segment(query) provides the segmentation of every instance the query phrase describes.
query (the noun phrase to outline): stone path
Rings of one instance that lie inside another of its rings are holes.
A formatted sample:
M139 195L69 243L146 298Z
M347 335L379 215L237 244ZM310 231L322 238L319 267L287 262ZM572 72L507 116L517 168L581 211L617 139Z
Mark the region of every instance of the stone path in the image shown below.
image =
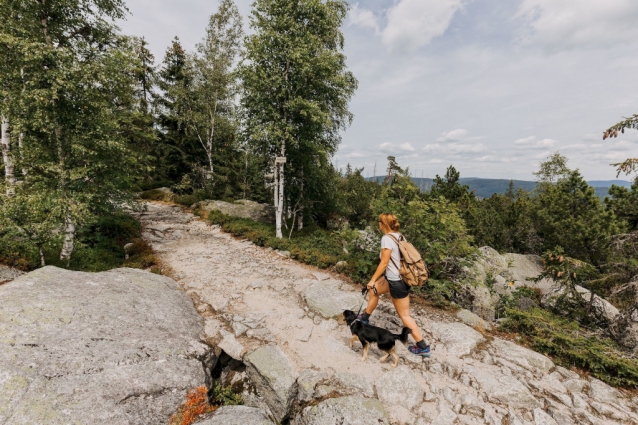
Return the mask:
M483 335L454 317L426 314L417 307L412 310L416 320L433 347L433 358L422 359L412 355L398 342L400 365L395 369L378 361L383 353L372 347L366 363L361 363L361 347L357 342L353 351L348 347L349 328L337 320L345 308L357 310L362 300L357 287L248 242L236 239L175 206L150 202L147 211L138 215L144 227L144 238L150 242L164 265L170 267L172 275L192 298L204 319L208 342L227 354L221 379L243 391L245 404L264 409L276 420L294 424L360 424L381 423L426 425L463 424L638 424L638 401L595 379L589 379L557 366L547 357L504 340ZM396 332L402 326L389 300L384 298L372 318L373 323ZM466 312L459 317L473 325L476 319Z

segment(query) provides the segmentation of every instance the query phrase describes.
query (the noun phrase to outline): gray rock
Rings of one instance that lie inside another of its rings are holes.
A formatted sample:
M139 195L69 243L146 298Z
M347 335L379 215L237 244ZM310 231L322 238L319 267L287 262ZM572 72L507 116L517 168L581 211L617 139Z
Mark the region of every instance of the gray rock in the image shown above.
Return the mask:
M246 406L223 406L215 411L212 415L209 415L204 418L197 421L194 425L275 425L275 422L269 419L267 415L260 409Z
M587 382L583 380L579 379L568 379L563 382L563 386L572 393L581 393L587 384Z
M332 378L333 383L336 384L345 389L352 394L360 394L366 397L374 397L374 388L371 382L366 378L364 376L352 373L338 372Z
M623 397L620 392L614 388L595 378L590 378L590 386L589 395L591 399L598 402L607 403L617 403L619 398Z
M341 316L344 310L348 309L356 311L362 303L363 299L360 294L353 292L347 292L336 289L320 282L316 282L303 291L302 295L308 306L317 313L327 319L334 318Z
M335 270L339 271L343 271L348 268L348 263L345 261L340 261L335 264Z
M224 352L234 359L241 361L243 357L245 350L242 344L237 341L233 334L220 329L220 333L222 336L222 341L218 345Z
M318 383L328 379L328 375L324 372L320 372L313 370L309 369L302 372L297 380L298 392L297 397L299 401L304 402L312 400L315 396L315 388Z
M438 409L439 413L435 420L432 423L432 425L451 425L456 421L457 417L456 413L451 409L449 405L442 401L439 401L438 405Z
M485 341L482 335L478 332L464 324L460 323L448 323L432 322L432 330L438 335L448 354L457 357L459 357L470 354L476 347L480 343Z
M389 419L380 401L375 399L359 397L360 396L348 396L344 397L328 399L314 406L306 407L296 419L295 425L334 425L338 424L349 425L389 425Z
M498 351L500 356L508 359L509 361L529 370L536 368L546 372L548 372L556 366L554 364L550 359L543 355L508 341L496 338L492 343L492 347Z
M166 423L182 402L188 390L207 384L209 378L203 365L212 366L213 353L203 342L203 321L194 308L191 299L179 290L173 279L133 269L120 269L99 273L72 272L54 267L45 267L18 278L0 288L0 423L23 424L137 424Z
M533 412L535 425L558 425L554 419L547 413L541 409L540 408L536 408Z
M257 281L252 281L249 285L251 288L256 289L261 288L263 287L265 283L261 280L255 280Z
M464 394L461 398L461 404L464 409L468 412L474 415L479 417L483 416L485 404L483 401L475 397L470 394Z
M424 390L418 383L413 371L408 366L401 366L383 374L375 383L375 385L379 399L387 406L400 405L410 410L420 404L423 400Z
M206 215L214 210L218 210L225 214L233 217L244 218L266 223L274 223L275 219L275 211L273 206L266 204L262 204L248 200L238 200L232 203L216 200L206 200L197 203L191 206L191 209L198 210Z
M528 409L538 407L540 404L525 386L514 377L503 375L497 367L484 365L480 368L474 367L468 367L466 372L471 375L481 388L487 395L489 401L493 403L500 403L515 408L526 408Z
M489 323L470 311L465 309L458 311L456 316L467 325L473 327L479 326L487 330L492 330L491 326Z
M293 364L284 353L279 346L263 346L245 356L246 369L251 382L255 387L258 394L270 409L275 417L276 421L282 421L288 414L288 410L295 395L297 374Z

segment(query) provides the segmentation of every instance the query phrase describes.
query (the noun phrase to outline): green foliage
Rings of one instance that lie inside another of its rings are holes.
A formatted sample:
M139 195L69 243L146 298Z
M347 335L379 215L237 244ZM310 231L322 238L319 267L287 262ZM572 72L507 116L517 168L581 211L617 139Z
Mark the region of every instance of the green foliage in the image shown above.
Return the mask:
M554 362L567 368L576 367L589 371L593 376L614 386L635 387L638 383L638 360L627 358L615 343L608 339L597 336L588 335L577 323L556 317L552 313L538 308L534 308L527 312L516 310L507 310L507 318L500 326L500 331L515 332L521 335L524 343L536 351L552 356Z
M630 190L624 187L613 185L609 190L609 197L605 199L606 206L620 219L626 221L627 227L631 230L638 230L638 181L631 185L632 186Z
M550 250L558 246L563 247L566 255L598 266L605 263L610 253L610 243L613 235L618 234L622 229L622 225L616 218L613 212L605 208L600 199L595 194L594 189L587 184L578 171L570 171L566 177L562 178L555 184L543 183L539 186L536 198L537 205L533 218L538 235L543 241L543 250Z
M231 386L224 387L218 382L214 382L208 394L210 404L213 405L229 406L239 405L243 404L243 402L241 394L234 393Z
M460 184L460 173L451 164L446 171L445 175L443 178L438 175L434 179L432 187L430 191L430 196L434 198L443 197L452 202L458 202L465 197L474 198L474 194L469 191L469 186Z
M275 156L287 158L286 166L278 165L274 177L276 186L281 182L282 201L295 211L303 210L305 216L327 216L327 208L331 203L334 188L325 183L335 180L329 157L334 154L341 139L341 131L351 123L352 115L348 110L348 104L357 86L357 81L347 69L343 52L344 39L340 29L347 12L347 3L341 0L257 0L253 5L250 25L254 32L246 38L244 60L240 73L243 81L241 101L244 111L245 135L253 151L269 161L271 167ZM278 218L283 212L283 205L278 210Z
M380 194L372 203L372 209L375 215L388 212L395 214L401 224L401 231L422 255L434 278L449 276L457 270L460 264L458 259L470 256L475 252L471 245L473 239L468 235L464 220L460 216L456 205L442 197L425 199L421 197L418 187L412 182L407 173L400 173L395 176L393 182L383 187Z

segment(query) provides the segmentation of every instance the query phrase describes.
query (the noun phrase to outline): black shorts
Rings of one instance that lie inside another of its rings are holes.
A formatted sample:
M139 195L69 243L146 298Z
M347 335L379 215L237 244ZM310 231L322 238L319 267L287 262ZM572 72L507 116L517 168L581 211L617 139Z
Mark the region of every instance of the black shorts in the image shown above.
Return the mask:
M391 297L395 299L402 299L408 296L410 291L410 287L402 280L395 281L391 280L388 280L390 293Z

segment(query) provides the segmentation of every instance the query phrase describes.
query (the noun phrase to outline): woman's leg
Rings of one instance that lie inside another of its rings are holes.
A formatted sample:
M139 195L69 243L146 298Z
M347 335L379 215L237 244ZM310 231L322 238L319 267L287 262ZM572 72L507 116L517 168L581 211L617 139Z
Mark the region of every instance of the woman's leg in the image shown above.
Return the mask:
M405 327L408 327L412 332L411 334L416 343L424 339L415 321L411 318L410 311L410 299L409 294L407 297L400 299L391 298L397 312Z
M365 312L366 314L371 315L376 308L378 304L379 298L380 295L385 294L389 292L389 285L385 279L381 279L376 285L377 293L372 290L368 291L369 298Z

